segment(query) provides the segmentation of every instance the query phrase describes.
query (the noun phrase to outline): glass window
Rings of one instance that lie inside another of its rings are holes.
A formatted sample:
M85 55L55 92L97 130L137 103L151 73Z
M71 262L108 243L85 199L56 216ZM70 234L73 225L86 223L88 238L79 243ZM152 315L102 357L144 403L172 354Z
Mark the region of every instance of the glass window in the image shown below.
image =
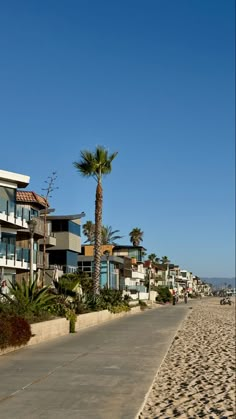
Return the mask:
M68 230L68 221L66 220L52 220L52 232L67 232Z
M13 188L8 188L1 186L0 187L0 212L2 212L4 211L9 214L12 213L14 213L15 215L16 203L16 190Z
M16 234L6 233L7 232L2 232L1 238L2 242L9 244L15 245L16 241Z
M77 224L72 221L69 221L68 224L68 230L69 232L74 234L80 237L81 233L81 226Z
M91 266L91 261L83 261L83 266Z
M39 211L32 208L31 208L30 212L31 216L31 218L36 217L38 217L39 213Z
M77 267L78 254L74 252L68 251L66 253L66 264L68 265Z

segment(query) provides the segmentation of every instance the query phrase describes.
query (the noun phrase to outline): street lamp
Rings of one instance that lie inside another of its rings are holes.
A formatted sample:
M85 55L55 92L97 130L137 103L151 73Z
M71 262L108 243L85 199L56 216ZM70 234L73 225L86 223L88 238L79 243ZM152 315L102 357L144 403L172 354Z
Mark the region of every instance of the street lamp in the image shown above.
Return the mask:
M110 253L108 250L103 253L106 257L107 263L107 286L109 290L110 287L110 273L109 258Z
M33 261L34 243L34 236L35 230L37 223L38 222L34 219L32 219L28 221L28 225L30 234L30 281L28 282L32 282L33 280Z
M151 262L148 268L148 276L149 292L149 300L151 300L151 279L152 267Z

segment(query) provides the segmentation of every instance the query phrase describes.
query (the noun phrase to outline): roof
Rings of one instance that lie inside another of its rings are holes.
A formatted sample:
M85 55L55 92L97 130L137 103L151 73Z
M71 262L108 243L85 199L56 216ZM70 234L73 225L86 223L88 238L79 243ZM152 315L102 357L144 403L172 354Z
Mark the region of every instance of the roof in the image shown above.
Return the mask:
M83 212L79 214L65 215L57 215L47 216L47 220L75 220L80 219L85 216L85 213Z
M27 187L30 181L30 177L26 175L18 174L18 173L1 170L0 171L0 179L11 184L15 184L17 187L22 188Z
M49 207L49 205L46 199L46 198L43 197L39 195L32 191L17 191L16 196L16 200L17 202L28 203L34 203L39 205L44 208Z
M155 263L151 262L153 261L147 260L145 260L143 266L146 268L150 268L148 267L153 268L159 270L165 271L167 270L166 265Z
M127 245L115 245L115 249L137 249L146 250L143 246L139 246Z

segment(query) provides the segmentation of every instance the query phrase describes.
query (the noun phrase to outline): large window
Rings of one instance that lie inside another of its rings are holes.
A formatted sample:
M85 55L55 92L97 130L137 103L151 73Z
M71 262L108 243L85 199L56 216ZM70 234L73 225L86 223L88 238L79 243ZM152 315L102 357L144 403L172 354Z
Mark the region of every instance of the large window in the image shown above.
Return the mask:
M16 241L16 234L6 233L7 232L2 232L1 235L1 241L9 245L12 244L10 245L15 245Z
M66 254L66 259L67 265L76 267L77 268L78 255L79 254L71 251L67 251Z
M0 187L0 212L6 212L6 214L14 213L15 215L16 190L13 188L8 188L1 186Z
M72 221L68 220L52 220L52 232L69 232L76 235L80 237L81 235L81 226L77 224Z
M69 221L68 226L68 231L80 237L81 235L81 226L77 224L72 221Z
M137 261L141 262L143 261L143 257L142 252L140 249L128 249L128 254L130 258L136 258L137 260Z

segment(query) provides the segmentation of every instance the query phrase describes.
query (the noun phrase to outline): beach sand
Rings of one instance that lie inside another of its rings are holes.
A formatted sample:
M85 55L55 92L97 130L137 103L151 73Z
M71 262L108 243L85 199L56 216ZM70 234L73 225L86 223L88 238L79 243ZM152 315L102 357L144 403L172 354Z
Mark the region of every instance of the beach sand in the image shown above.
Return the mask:
M220 306L220 298L204 298L198 303L193 304L188 316L175 338L154 380L152 388L146 398L142 411L137 417L141 419L188 418L194 419L198 418L219 419L236 418L236 384L235 361L236 352L235 337L235 298L232 305ZM191 307L191 299L187 304Z

